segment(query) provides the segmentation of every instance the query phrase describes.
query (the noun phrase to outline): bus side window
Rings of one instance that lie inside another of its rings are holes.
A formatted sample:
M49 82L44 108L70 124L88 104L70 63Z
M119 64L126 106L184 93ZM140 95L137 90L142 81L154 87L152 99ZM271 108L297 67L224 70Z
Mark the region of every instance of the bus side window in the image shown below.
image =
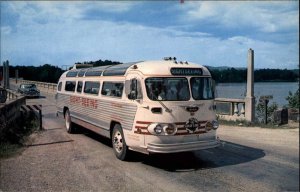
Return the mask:
M76 92L77 91L79 93L83 92L82 91L82 85L83 85L82 81L78 81L77 88Z
M122 97L123 90L124 84L121 82L103 82L103 84L101 94L106 96L121 97Z
M59 82L58 87L58 91L61 91L62 86L62 82Z
M98 95L100 86L100 82L86 81L85 84L84 89L84 93L92 94L94 95Z
M66 81L65 87L65 91L75 92L73 91L75 91L76 83L75 81Z

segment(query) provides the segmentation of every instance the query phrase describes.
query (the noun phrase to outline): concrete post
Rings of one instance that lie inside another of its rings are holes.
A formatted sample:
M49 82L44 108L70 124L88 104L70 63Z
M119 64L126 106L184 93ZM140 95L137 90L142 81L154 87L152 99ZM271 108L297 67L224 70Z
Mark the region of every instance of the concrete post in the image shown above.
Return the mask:
M15 76L16 84L18 84L18 69L16 69L15 72Z
M247 76L247 91L245 101L245 116L246 120L250 122L254 122L255 118L255 106L254 87L254 51L250 48L248 52L248 57Z
M9 89L10 88L9 79L9 62L7 59L6 64L6 70L7 70L6 74L7 80L6 79L7 87L5 88Z
M8 63L6 60L4 63L5 68L4 66L4 70L5 76L4 81L4 85L5 89L6 89L10 88L8 86L8 81L9 77L8 73L9 73L8 67Z
M3 62L3 87L6 88L6 62Z

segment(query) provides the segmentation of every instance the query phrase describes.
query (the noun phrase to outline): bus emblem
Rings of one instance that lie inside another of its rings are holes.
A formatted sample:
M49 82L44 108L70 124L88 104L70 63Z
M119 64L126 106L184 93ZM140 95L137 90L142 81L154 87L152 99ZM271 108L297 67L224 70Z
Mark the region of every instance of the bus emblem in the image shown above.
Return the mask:
M184 108L186 109L185 110L192 113L197 112L199 109L199 107L195 106L189 106Z
M199 124L198 120L194 118L190 118L186 123L185 126L186 130L190 133L194 133L197 129Z

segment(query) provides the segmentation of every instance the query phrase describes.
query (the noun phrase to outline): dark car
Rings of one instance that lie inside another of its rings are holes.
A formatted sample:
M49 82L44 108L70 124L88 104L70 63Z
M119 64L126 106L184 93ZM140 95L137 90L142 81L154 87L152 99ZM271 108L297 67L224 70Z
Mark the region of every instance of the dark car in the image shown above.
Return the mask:
M40 92L37 88L35 84L20 84L20 87L18 88L18 92L22 94L23 96L30 97L38 97L40 96Z

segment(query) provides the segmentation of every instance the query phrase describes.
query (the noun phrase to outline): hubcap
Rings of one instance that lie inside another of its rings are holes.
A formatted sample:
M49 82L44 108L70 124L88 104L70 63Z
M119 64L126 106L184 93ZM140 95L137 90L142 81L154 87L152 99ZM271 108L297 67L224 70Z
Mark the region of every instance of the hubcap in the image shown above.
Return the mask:
M115 150L119 153L121 153L123 148L123 141L121 133L118 131L116 131L114 135L113 143L114 145Z

